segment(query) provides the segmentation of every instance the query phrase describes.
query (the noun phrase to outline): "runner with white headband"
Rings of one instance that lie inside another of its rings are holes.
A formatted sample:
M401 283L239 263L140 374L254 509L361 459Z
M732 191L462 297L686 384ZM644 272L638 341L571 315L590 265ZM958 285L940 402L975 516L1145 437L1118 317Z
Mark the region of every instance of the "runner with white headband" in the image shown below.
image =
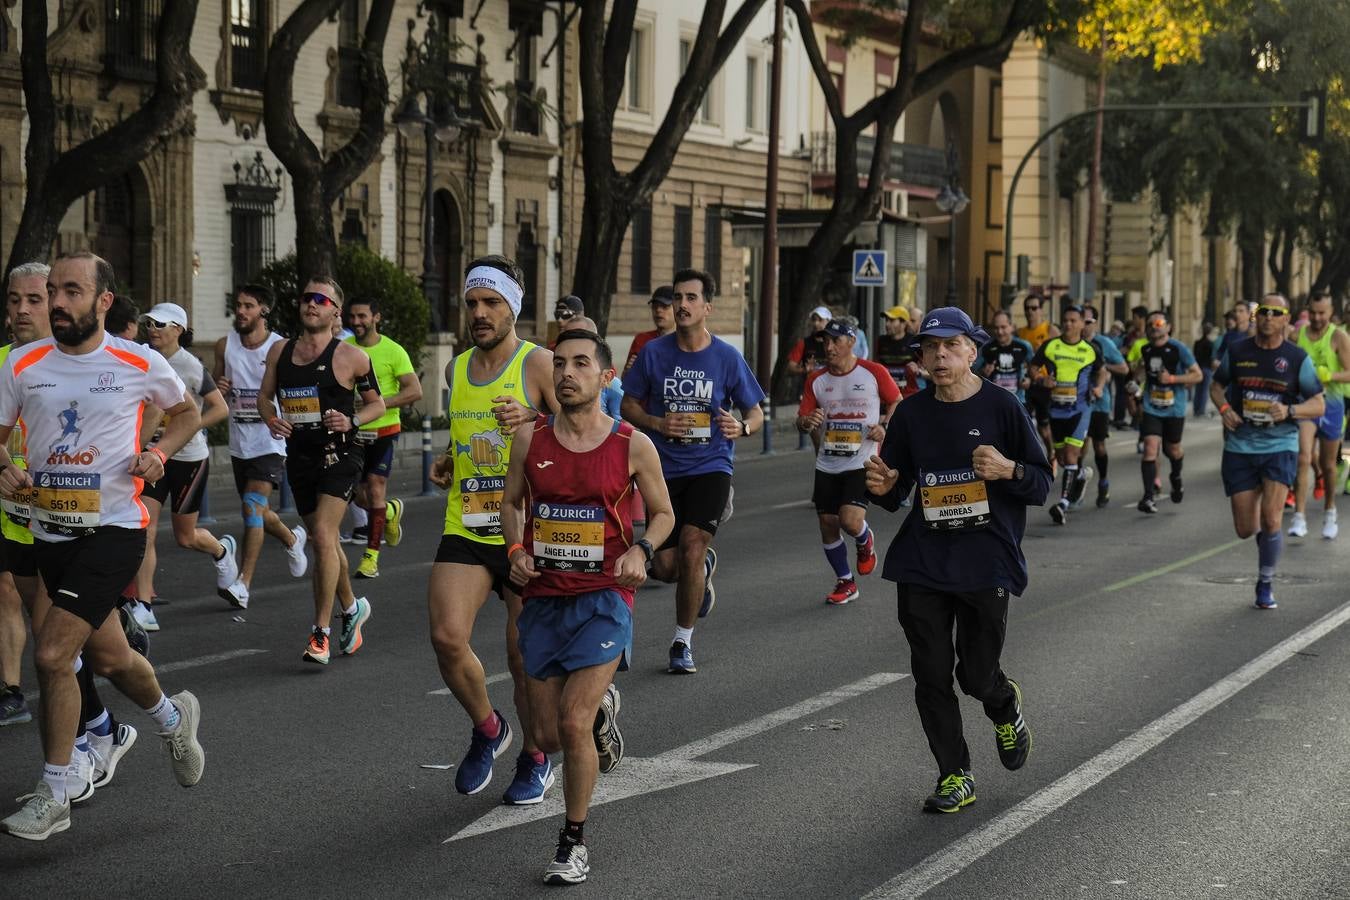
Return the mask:
M522 605L519 589L509 584L509 565L499 516L513 434L533 422L539 413L556 411L551 352L519 338L515 328L523 297L523 273L511 259L490 255L470 263L463 296L474 346L450 361L444 373L449 390L450 443L432 468L431 479L449 492L444 530L427 589L431 636L443 680L473 722L470 749L456 771L456 790L467 795L482 791L492 778L494 760L510 748L514 735L505 717L494 709L488 697L483 666L469 644L477 614L492 591L506 603L508 663L515 686L514 700L522 731L516 775L502 798L508 804L538 804L555 779L551 763L532 738L526 697L524 665L517 643L517 621Z

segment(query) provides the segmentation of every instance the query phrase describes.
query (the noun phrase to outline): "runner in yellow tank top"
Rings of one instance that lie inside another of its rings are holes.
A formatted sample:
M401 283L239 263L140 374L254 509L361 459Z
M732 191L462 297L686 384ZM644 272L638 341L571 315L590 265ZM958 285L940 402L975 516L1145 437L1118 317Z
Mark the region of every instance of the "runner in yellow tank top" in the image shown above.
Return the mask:
M1333 307L1330 295L1319 291L1307 303L1308 323L1297 332L1296 344L1307 352L1325 389L1325 412L1318 420L1300 420L1300 446L1298 475L1295 487L1295 510L1288 532L1293 538L1307 535L1306 506L1314 482L1313 461L1317 460L1319 477L1323 480L1324 500L1323 539L1331 540L1338 536L1336 497L1337 470L1345 419L1345 397L1350 391L1350 336L1330 322Z
M1047 458L1051 460L1052 470L1055 465L1055 453L1050 424L1050 391L1038 382L1047 374L1043 367L1029 368L1031 384L1026 391L1025 404L1037 426ZM1030 344L1033 354L1051 338L1059 336L1060 331L1050 320L1047 308L1051 301L1037 293L1030 293L1023 298L1023 306L1027 325L1017 329L1017 336Z
M473 346L447 364L445 375L449 391L450 441L444 455L433 464L432 481L449 492L444 531L427 588L431 636L443 680L468 715L473 726L470 749L456 771L456 790L469 795L483 790L492 778L494 759L512 746L512 727L489 701L483 667L469 643L477 613L493 590L505 601L508 613L507 652L523 739L514 778L502 798L506 804L538 803L555 780L551 763L532 740L525 694L525 673L516 637L522 598L509 581L508 553L501 534L500 505L513 433L533 422L538 414L556 412L551 352L522 340L514 328L523 297L523 273L512 260L492 255L470 263L463 293Z

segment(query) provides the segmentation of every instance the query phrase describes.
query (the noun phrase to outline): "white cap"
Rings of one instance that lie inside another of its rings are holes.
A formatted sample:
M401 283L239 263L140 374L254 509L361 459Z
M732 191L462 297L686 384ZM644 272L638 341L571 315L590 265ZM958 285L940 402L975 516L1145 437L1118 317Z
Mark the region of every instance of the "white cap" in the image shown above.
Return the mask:
M150 319L161 322L176 324L185 331L188 326L188 318L184 309L177 304L168 302L155 305L146 313L141 316L142 321Z
M818 306L811 311L810 315L817 317L825 321L830 321L833 317L832 313L826 306Z

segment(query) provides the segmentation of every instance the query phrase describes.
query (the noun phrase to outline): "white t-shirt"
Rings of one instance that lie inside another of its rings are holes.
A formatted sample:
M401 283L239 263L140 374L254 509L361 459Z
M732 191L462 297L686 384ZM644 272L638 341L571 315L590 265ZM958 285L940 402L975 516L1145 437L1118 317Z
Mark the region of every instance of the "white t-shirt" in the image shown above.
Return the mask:
M826 418L822 428L822 436L816 467L819 471L836 474L861 469L869 458L877 452L877 443L869 437L869 426L879 424L883 408L899 399L899 390L888 370L876 362L859 359L856 366L843 375L835 375L826 367L815 370L807 377L799 410L801 416L809 415L819 408L824 410Z
M231 457L243 459L253 459L267 455L286 455L285 440L272 437L266 424L261 421L257 407L258 396L269 350L274 344L286 340L274 331L256 348L248 348L243 345L238 334L232 330L227 335L224 357L224 374L231 387L227 400L230 408L229 432Z
M30 529L39 540L60 541L77 537L96 527L145 528L150 518L140 498L144 483L127 472L140 448L139 433L146 402L167 410L183 401L186 388L164 357L150 348L106 334L97 349L77 356L61 351L52 337L33 342L10 354L0 369L0 425L11 427L23 416L27 439L29 468L34 484L30 499L34 518Z
M203 406L205 396L216 389L214 381L201 362L191 353L181 347L174 355L168 358L168 362L185 385L200 412ZM188 442L172 457L174 461L197 462L207 459L211 455L204 430L198 430ZM167 426L170 417L165 415L161 424L161 430Z

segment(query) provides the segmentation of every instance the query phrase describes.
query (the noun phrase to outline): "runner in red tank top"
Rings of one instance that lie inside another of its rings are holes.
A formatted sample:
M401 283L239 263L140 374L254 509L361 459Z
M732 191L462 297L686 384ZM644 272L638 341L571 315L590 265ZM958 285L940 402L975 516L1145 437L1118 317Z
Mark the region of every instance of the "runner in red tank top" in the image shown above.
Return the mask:
M654 547L669 537L675 521L656 449L649 437L603 414L598 399L615 374L609 346L594 332L572 329L560 334L554 353L554 386L561 414L514 437L500 515L513 582L523 585L524 606L518 618L519 645L529 679L526 684L534 736L544 753L563 752L566 819L555 854L543 875L547 884L572 884L586 880L590 864L582 830L598 771L610 772L623 757L623 740L617 724L621 696L612 682L616 670L625 669L631 648L633 590L643 582ZM635 541L629 505L635 481L647 501L648 525L643 539Z

